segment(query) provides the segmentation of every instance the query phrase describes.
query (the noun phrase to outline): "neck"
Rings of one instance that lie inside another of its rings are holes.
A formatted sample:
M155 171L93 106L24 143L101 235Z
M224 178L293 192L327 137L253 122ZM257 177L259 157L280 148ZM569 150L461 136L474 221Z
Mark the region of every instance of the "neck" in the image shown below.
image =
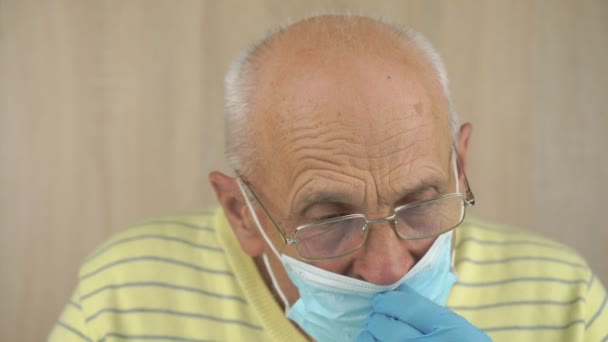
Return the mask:
M271 277L269 271L266 267L264 262L262 256L253 257L255 265L261 275L267 288L271 293L275 301L281 308L285 313L285 306L279 294L273 285ZM316 341L307 334L294 322L290 320L290 323L306 338L310 341Z
M273 285L271 277L269 272L264 263L262 256L254 257L254 262L258 271L262 276L263 279L266 286L273 296L276 303L280 306L283 311L285 311L285 306L279 294Z

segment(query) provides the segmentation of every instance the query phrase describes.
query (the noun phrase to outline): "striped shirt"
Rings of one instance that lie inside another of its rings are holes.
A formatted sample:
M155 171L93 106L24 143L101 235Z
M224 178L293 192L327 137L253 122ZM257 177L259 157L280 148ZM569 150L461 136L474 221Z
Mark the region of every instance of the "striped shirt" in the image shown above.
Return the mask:
M303 337L287 318L260 276L253 260L242 251L222 211L218 209L214 212L163 217L141 222L115 235L85 260L80 270L78 286L49 337L51 341L304 341ZM468 218L456 231L455 261L458 279L450 294L447 306L484 331L495 341L608 341L608 315L606 291L582 258L565 246L525 232Z

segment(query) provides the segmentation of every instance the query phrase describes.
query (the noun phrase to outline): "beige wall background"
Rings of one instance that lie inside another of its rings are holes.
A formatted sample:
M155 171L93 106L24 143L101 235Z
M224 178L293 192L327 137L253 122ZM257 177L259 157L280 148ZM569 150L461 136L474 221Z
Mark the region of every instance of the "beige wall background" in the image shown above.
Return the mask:
M608 141L608 0L545 0L479 1L428 0L400 1L168 1L153 0L131 1L22 1L0 0L0 304L0 341L43 341L76 283L77 266L96 245L127 224L144 217L211 206L215 202L205 177L211 169L225 169L222 153L222 77L229 63L239 50L274 23L325 10L342 10L388 17L411 26L426 34L442 53L449 70L456 107L463 118L475 124L469 178L479 200L474 215L530 229L574 246L586 257L604 282L608 281L607 245Z

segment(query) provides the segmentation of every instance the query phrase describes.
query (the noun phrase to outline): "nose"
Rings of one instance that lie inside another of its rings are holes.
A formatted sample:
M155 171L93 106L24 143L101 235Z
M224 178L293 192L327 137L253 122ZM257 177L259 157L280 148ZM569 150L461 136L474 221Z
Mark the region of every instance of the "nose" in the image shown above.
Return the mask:
M411 247L413 241L404 240L398 237L391 222L383 222L370 225L366 243L357 254L352 265L352 276L378 285L387 285L395 283L403 277L413 266L417 260L415 253Z

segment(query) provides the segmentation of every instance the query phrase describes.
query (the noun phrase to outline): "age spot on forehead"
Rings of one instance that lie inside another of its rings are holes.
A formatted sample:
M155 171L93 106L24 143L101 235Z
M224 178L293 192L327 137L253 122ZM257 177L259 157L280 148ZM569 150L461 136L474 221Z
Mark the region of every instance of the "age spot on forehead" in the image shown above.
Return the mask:
M414 104L414 108L417 114L418 113L422 113L424 109L424 107L422 103L420 102L416 102L418 103Z

